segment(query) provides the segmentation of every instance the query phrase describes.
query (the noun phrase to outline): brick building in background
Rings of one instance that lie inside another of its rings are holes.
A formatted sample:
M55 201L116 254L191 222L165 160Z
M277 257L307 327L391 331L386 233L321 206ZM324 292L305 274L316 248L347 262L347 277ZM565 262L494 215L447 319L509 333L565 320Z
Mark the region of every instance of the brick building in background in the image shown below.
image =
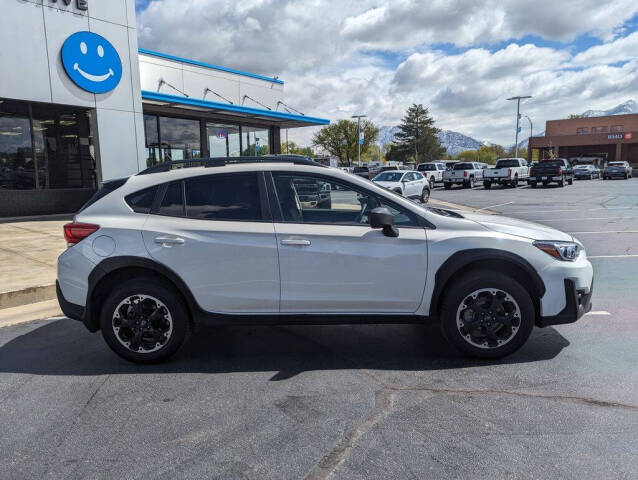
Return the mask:
M564 158L589 157L601 157L601 164L611 161L621 160L630 162L634 168L638 168L638 114L552 120L546 122L545 136L539 137L530 137L529 142L528 156L531 161L533 151L538 150L540 159L549 157L552 150L555 156Z

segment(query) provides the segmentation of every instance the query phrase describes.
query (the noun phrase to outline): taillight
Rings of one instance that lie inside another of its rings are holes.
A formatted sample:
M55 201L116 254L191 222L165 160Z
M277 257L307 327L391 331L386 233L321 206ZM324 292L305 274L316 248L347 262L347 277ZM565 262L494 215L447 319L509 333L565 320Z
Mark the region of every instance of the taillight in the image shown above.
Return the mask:
M562 167L559 167L558 170L558 175L562 175L563 172Z
M464 177L467 177L468 175L468 171L464 171Z
M533 170L535 169L531 168L529 170L529 175L531 176L533 174Z
M508 176L509 178L512 174L512 169L510 169L512 168L508 169Z
M68 245L73 245L78 243L85 238L89 236L100 228L100 226L95 224L79 223L73 222L64 225L64 236L66 241Z

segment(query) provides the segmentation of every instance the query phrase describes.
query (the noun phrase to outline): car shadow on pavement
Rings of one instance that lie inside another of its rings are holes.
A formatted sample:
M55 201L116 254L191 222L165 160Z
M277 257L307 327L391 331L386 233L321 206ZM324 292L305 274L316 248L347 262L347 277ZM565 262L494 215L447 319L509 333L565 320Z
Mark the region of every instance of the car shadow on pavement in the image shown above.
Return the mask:
M244 326L198 327L178 353L166 362L154 365L137 365L126 361L117 356L107 347L100 333L91 334L78 322L66 318L49 322L35 328L31 325L19 326L26 332L10 340L0 347L0 372L45 375L90 375L140 373L175 373L278 372L270 379L274 381L290 378L302 372L317 370L372 369L406 371L424 371L544 361L555 357L570 343L553 328L535 329L527 343L517 352L503 359L490 361L466 358L454 351L441 336L437 325L358 325L316 326Z

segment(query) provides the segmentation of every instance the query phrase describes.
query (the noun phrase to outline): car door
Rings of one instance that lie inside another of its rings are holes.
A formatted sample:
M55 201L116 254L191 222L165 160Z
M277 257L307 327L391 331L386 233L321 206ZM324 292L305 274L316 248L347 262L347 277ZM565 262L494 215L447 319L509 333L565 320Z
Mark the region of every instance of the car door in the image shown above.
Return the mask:
M266 198L263 172L243 172L229 174L216 174L189 178L164 185L165 192L162 199L147 218L143 231L144 242L151 257L175 272L188 286L200 307L210 312L229 313L258 313L279 312L279 269L276 237Z
M420 195L422 190L422 183L420 180L422 177L420 173L414 172L410 172L407 174L408 180L409 190L410 194L405 196L411 197L415 197Z
M414 313L420 305L424 289L427 267L427 247L425 230L412 213L377 194L362 187L326 176L274 172L270 190L279 254L281 285L281 313ZM330 182L330 203L324 207L300 204L294 185L298 181ZM386 206L395 216L395 223L399 228L399 238L385 237L381 230L372 229L368 223L368 213L377 206Z

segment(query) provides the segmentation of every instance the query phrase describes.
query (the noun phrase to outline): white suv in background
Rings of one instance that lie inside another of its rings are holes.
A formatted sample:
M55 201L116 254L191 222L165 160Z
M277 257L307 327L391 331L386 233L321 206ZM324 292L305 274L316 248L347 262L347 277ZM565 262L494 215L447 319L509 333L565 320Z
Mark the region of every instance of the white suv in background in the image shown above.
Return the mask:
M90 332L100 331L108 344L120 356L135 362L155 362L170 356L182 345L193 323L226 324L439 322L448 342L468 355L492 358L510 354L523 345L534 327L576 322L591 306L593 272L582 245L570 235L548 227L504 217L428 208L362 178L297 157L276 156L268 158L208 159L161 164L129 178L108 182L63 230L69 247L58 259L57 294L62 309L68 317L82 321ZM301 202L295 185L314 183L328 191L331 198L322 204Z
M383 187L393 191L407 198L418 199L423 203L427 203L430 195L430 185L423 175L419 172L412 170L407 171L401 170L388 170L380 173L373 178L373 182Z

